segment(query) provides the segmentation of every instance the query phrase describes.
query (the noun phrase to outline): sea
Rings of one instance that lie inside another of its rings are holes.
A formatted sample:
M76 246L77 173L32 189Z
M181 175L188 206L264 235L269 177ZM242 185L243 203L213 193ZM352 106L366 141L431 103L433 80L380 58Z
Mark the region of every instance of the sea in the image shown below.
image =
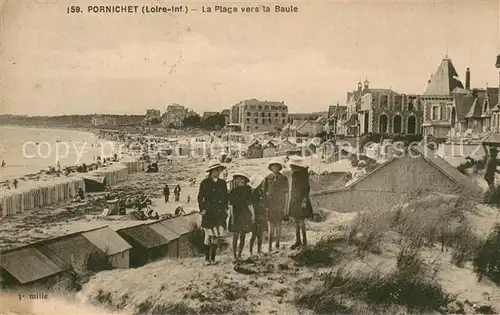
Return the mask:
M10 180L21 177L24 175L37 173L43 170L48 170L50 166L57 167L58 162L62 168L76 165L84 163L89 164L93 163L98 156L104 157L111 156L118 151L118 146L115 142L105 141L94 134L90 132L71 130L48 129L24 127L4 126L0 126L0 162L4 161L5 165L0 171L0 181Z

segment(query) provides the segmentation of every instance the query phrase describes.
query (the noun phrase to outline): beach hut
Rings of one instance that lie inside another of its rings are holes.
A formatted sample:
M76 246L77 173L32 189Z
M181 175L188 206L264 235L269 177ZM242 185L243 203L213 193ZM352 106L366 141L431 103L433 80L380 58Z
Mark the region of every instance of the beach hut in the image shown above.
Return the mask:
M88 192L95 192L104 191L106 186L106 180L105 176L101 176L94 173L83 173L78 175L84 180L85 186L85 191Z
M199 224L201 220L201 215L198 213L194 213L186 215L182 216L179 216L165 220L158 222L179 235L178 238L178 257L181 258L190 257L194 256L195 251L190 242L190 237L193 232L193 228L194 224Z
M147 225L148 227L156 232L170 242L166 245L167 247L167 252L165 257L172 258L179 258L179 253L178 244L179 234L175 233L175 232L164 225L160 222L154 222Z
M169 243L172 241L159 234L155 229L145 224L119 229L116 232L132 246L130 253L130 265L133 267L139 267L151 261L157 260L167 256L168 255Z
M48 281L71 269L69 268L62 268L38 250L32 246L24 246L26 247L17 248L6 251L0 252L0 273L3 280L3 285L23 285L30 284L41 281Z
M130 254L131 246L113 230L109 226L99 228L83 232L82 235L105 254L109 263L115 268L129 268Z

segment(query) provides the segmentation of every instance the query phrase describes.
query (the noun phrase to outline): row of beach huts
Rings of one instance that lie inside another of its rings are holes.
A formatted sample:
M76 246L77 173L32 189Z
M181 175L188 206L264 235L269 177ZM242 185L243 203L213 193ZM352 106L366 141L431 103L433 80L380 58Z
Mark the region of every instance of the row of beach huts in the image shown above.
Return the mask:
M145 170L145 161L130 158L119 162L115 162L105 167L85 173L73 173L68 176L52 177L43 178L35 180L20 181L17 189L2 189L0 192L0 217L11 216L29 209L34 209L58 203L72 200L80 188L86 192L93 191L95 186L101 186L114 185L127 179L129 174Z
M11 287L28 286L39 284L44 285L51 285L56 283L69 273L81 276L107 269L121 269L141 266L153 261L165 258L175 259L195 256L196 250L191 244L190 237L194 231L193 226L201 220L199 213L193 213L187 215L146 223L140 221L136 222L111 221L106 225L97 228L89 229L41 241L20 247L0 252L0 272L2 285Z

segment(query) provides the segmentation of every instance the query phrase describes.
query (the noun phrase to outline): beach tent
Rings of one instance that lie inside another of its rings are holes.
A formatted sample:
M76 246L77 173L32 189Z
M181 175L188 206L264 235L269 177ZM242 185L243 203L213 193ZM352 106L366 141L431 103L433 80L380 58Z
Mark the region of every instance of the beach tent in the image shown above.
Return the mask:
M88 192L95 192L104 191L106 186L106 179L104 176L100 176L95 174L81 174L80 176L82 177L85 182L85 191Z

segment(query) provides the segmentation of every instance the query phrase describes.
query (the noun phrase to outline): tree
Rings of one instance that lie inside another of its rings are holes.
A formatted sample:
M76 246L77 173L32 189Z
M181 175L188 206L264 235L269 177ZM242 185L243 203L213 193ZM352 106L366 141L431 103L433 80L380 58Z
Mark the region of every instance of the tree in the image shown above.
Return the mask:
M205 119L204 118L201 122L201 128L208 130L214 130L222 128L225 126L225 116L220 114L215 114L217 115L210 116Z
M183 123L184 127L199 127L200 124L202 119L201 118L197 113L191 112L188 116L183 119Z

